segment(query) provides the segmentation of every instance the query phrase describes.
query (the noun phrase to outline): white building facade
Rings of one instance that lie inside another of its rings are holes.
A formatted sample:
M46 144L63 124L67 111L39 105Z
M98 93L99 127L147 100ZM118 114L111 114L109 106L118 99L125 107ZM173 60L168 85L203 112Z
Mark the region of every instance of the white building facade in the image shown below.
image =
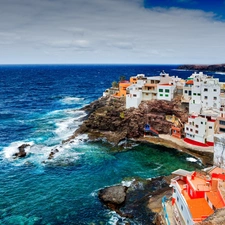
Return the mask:
M193 116L189 116L188 121L185 125L184 133L185 132L186 139L204 144L213 145L214 140L214 136L215 124L216 120L214 118L203 116L195 116L191 115Z
M197 115L201 113L204 113L205 110L212 109L219 109L221 105L220 94L220 90L221 92L220 86L219 79L210 77L200 72L201 73L196 73L192 74L193 82L193 83L191 91L191 99L189 103L189 114L193 114Z

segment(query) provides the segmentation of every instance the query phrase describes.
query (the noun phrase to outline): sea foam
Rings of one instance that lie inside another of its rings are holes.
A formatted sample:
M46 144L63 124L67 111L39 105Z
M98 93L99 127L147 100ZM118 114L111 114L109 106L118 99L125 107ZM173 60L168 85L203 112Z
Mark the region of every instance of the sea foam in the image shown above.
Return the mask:
M68 105L72 104L76 104L80 102L81 104L82 102L84 99L85 98L72 97L68 96L64 98L59 101L63 104L68 104Z

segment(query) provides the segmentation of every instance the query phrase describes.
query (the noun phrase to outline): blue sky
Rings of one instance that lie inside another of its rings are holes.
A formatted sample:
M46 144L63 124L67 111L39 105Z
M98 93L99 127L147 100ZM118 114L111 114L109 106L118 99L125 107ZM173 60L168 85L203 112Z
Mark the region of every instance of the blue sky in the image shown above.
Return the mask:
M212 1L202 0L18 0L0 0L0 64L50 64L65 63L74 64L89 63L106 64L110 63L129 64L173 64L196 63L204 64L225 63L225 0L216 0Z
M146 8L159 7L169 8L172 7L187 9L192 10L202 10L206 12L211 12L215 13L215 16L222 19L225 19L225 1L223 0L144 0L144 5Z

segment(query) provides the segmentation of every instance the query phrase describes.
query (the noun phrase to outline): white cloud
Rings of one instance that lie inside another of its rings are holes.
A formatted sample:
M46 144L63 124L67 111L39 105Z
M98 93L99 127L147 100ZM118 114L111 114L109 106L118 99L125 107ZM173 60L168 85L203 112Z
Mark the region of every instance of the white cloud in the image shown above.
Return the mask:
M160 8L148 9L143 8L140 0L97 0L93 1L85 0L67 0L63 1L59 0L41 0L37 1L21 0L19 2L15 0L9 0L1 3L0 14L0 31L6 36L0 34L0 63L106 63L211 63L222 62L225 52L225 47L223 44L225 37L225 23L213 20L213 13L208 13L198 10L187 10L176 8L164 9ZM2 57L6 54L9 57Z

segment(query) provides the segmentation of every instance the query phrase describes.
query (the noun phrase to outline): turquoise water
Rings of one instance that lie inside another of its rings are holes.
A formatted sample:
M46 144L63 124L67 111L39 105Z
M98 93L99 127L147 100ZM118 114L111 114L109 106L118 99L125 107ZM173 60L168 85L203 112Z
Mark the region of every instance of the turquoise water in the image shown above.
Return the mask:
M78 127L86 114L80 108L101 96L103 91L110 86L111 82L123 74L129 76L141 73L156 75L167 66L26 66L1 66L0 73L2 87L0 91L1 96L0 105L1 109L0 116L0 218L0 224L9 225L33 225L46 224L50 225L73 224L115 224L119 220L119 216L105 208L99 201L97 195L99 189L126 181L130 181L136 178L149 178L164 175L168 175L173 171L179 168L193 170L200 167L200 162L196 159L173 149L147 144L134 144L132 148L122 150L104 142L89 142L85 135L79 137L70 143L62 144L62 141L69 137ZM28 154L24 159L13 159L12 155L17 151L19 146L24 143L31 144L26 150ZM59 149L53 160L47 160L48 156L52 149ZM130 224L142 224L141 221L132 220ZM173 67L167 67L168 72L172 71Z

